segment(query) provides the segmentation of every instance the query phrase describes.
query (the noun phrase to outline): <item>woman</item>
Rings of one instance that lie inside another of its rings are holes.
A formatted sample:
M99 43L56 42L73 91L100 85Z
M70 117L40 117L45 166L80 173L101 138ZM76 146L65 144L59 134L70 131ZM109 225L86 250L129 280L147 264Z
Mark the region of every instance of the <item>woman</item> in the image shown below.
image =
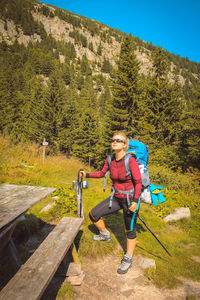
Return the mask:
M123 213L126 230L127 240L127 251L123 258L120 266L117 271L120 274L125 274L132 265L132 257L136 244L136 224L137 218L134 213L134 212L140 208L138 203L142 185L140 172L138 164L134 157L131 157L129 161L129 166L132 177L126 175L126 171L124 161L124 159L127 153L128 145L128 139L124 132L118 132L114 134L112 141L112 149L115 154L112 158L109 169L109 159L108 157L101 171L93 173L85 173L84 171L80 171L80 176L88 178L99 178L104 177L105 173L110 169L110 177L113 183L113 195L100 203L90 211L89 216L91 220L98 229L100 234L93 236L93 240L109 242L111 240L110 233L106 228L104 222L100 217L119 211L117 210L123 209ZM128 196L126 195L128 190Z

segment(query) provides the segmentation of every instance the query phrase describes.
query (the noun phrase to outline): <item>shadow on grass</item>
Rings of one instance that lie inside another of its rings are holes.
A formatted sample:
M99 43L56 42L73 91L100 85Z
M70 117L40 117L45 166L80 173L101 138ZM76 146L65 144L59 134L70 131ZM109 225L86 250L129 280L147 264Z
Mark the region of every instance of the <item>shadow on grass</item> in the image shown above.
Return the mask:
M168 262L170 261L160 256L153 253L152 252L145 249L140 246L136 245L136 247L149 254L154 257L158 258L166 262Z
M124 252L126 251L126 236L124 222L123 214L120 210L119 212L114 213L103 217L104 222L107 229L112 232L120 245ZM88 227L89 230L95 234L98 234L98 230L95 226L94 224L90 224ZM136 230L138 233L146 231L146 230L141 224L137 224L136 226Z
M156 257L164 261L168 261L169 260L165 259L162 257L153 253L152 252L147 250L148 249L145 249L140 246L136 245L136 247L149 254L153 256L154 257ZM140 227L143 229L139 231L140 230L137 230L139 233L147 231L149 234L153 236L153 234L145 227L142 226L144 225L139 223L136 228L138 229ZM166 254L165 250L163 250L164 252L164 254ZM162 247L161 245L159 246ZM140 219L139 221L141 221ZM153 238L155 238L154 236ZM159 242L161 243L161 241Z

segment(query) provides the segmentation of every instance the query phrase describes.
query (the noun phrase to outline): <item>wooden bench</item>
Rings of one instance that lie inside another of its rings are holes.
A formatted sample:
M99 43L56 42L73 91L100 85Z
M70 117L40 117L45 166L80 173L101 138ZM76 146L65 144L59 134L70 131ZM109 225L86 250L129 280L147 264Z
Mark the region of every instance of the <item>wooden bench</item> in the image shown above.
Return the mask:
M83 223L83 218L64 217L54 229L50 233L35 252L19 270L15 275L2 290L0 293L0 299L3 300L26 300L24 299L33 300L40 299L42 295L52 278L66 254L73 242Z
M13 268L16 272L21 266L21 262L16 248L14 243L12 239L12 235L15 228L19 220L29 209L31 207L44 198L52 193L57 189L53 188L45 187L30 186L22 185L2 184L0 187L0 256L3 256L5 252L9 254L9 257Z

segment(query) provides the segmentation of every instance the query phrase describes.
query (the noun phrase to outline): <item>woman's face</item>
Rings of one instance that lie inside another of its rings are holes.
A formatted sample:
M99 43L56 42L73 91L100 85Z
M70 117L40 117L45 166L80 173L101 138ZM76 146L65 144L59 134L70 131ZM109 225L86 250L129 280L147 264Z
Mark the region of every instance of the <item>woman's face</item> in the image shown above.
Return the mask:
M124 141L124 138L123 137L119 135L115 135L112 140L112 149L115 151L119 151L124 150L126 145Z

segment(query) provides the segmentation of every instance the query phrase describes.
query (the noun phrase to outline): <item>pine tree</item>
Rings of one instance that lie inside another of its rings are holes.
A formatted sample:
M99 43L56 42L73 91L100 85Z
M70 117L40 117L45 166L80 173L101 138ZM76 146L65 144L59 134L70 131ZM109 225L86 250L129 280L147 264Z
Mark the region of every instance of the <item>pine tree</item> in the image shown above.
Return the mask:
M79 99L77 103L77 112L73 134L73 144L72 151L74 155L84 160L84 161L88 161L89 157L95 157L94 153L96 144L98 139L98 132L97 113L96 96L93 89L92 82L88 81L86 86L81 90Z
M59 146L59 142L58 135L59 137L59 132L61 128L63 120L63 108L66 101L66 92L65 85L63 81L60 73L56 72L50 77L50 81L49 86L44 97L44 118L45 116L44 126L46 134L45 138L51 143L55 145L56 145L57 149Z
M89 47L88 45L89 51L90 49L93 53L94 51L93 43L91 42L89 42Z
M129 134L134 134L132 133L138 129L134 128L136 124L139 98L140 91L139 70L139 64L134 53L133 49L132 38L130 34L124 38L121 48L120 57L118 63L118 69L114 74L112 91L113 97L112 103L113 107L112 113L110 117L110 125L111 131L125 130Z
M44 96L46 91L46 87L44 86L42 81L41 78L37 78L39 79L32 79L28 81L26 87L25 92L24 90L26 100L25 103L23 114L24 123L24 127L23 131L26 138L26 140L32 140L36 142L41 142L46 135L45 126L45 121L46 121L43 108L44 106Z
M97 53L100 57L102 54L102 49L101 42L98 46L97 51Z
M77 75L75 79L76 87L80 92L81 90L84 86L85 80L84 81L84 77L78 70Z
M147 104L149 116L149 122L152 126L153 130L153 137L156 141L158 140L168 144L172 144L176 139L178 127L182 109L181 98L182 96L181 89L176 78L175 83L171 83L167 77L168 71L168 65L167 60L162 49L158 47L153 54L153 76L149 77L147 97Z
M0 105L0 126L1 132L11 133L10 132L10 128L12 128L12 121L14 113L13 111L12 98L12 93L9 92L7 88L8 81L7 80L7 73L2 70L0 72L0 100L1 98Z
M74 130L74 140L72 148L73 154L77 157L83 159L84 161L88 161L89 157L89 156L94 157L95 155L94 150L98 139L97 130L97 122L93 115L86 111L78 115L76 122L76 127Z
M97 117L98 123L98 142L95 147L95 158L94 165L100 167L101 167L105 160L108 155L110 154L111 150L111 138L113 134L110 124L110 116L111 116L113 112L113 108L111 95L109 86L105 84L105 90L102 94L99 100L99 113Z
M85 75L91 75L92 73L92 72L89 65L88 60L86 55L84 54L81 61L81 72Z
M0 127L2 131L7 134L12 134L12 138L15 139L18 133L21 134L22 131L20 127L21 121L21 115L24 105L25 99L22 92L25 86L25 79L21 69L23 65L21 59L17 53L11 53L12 45L11 48L4 49L0 54L1 59L0 64L1 67L0 72L0 95L1 99L0 104ZM3 51L7 49L9 51ZM22 55L23 57L23 50ZM23 123L22 126L23 129Z
M200 84L195 92L197 99L197 100L193 102L191 109L188 111L185 106L185 108L183 113L181 117L181 124L179 138L178 142L177 153L180 159L179 164L185 170L189 167L198 168L199 170L200 166L200 154L199 150L200 140L200 107L199 103L200 97Z
M71 81L70 65L68 63L64 63L62 66L62 73L63 73L62 77L66 85L69 85Z
M109 59L106 59L104 56L104 60L102 66L101 71L105 73L110 73L112 70L112 66L109 61Z
M58 131L59 148L60 150L69 155L71 155L74 142L75 138L75 133L77 124L78 116L77 118L78 112L76 102L78 98L78 94L77 94L73 85L73 83L71 87L70 85L68 89L66 92L66 101L63 107L63 117L59 132Z

